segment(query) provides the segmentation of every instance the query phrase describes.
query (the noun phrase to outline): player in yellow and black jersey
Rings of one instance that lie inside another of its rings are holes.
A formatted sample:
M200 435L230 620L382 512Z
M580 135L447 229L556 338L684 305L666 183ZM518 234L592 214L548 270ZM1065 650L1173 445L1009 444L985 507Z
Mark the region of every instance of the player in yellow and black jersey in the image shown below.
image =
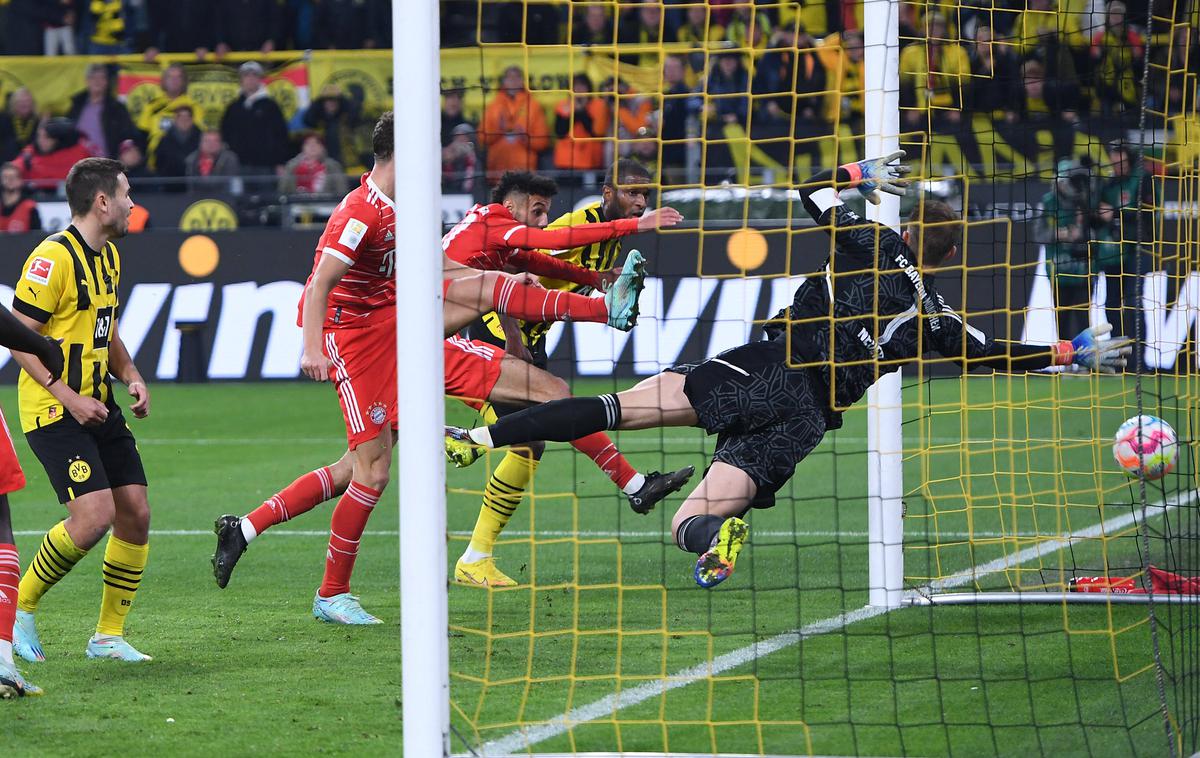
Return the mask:
M120 257L112 241L126 235L133 204L121 162L91 157L75 164L66 178L66 191L72 215L71 227L42 241L26 260L16 284L13 311L28 327L60 342L65 364L62 380L46 380L47 372L38 359L29 353L13 353L22 370L18 383L21 424L31 449L39 459L69 516L50 529L20 582L13 651L30 661L45 659L33 619L40 600L111 529L102 564L103 585L99 623L85 650L87 657L138 661L150 659L123 639L124 624L145 568L148 551L149 507L146 494L147 481L135 440L114 397L110 376L124 383L134 400L130 409L138 419L149 414L149 392L118 332Z
M514 513L537 468L545 444L536 443L510 450L496 467L486 486L482 506L468 547L456 564L455 580L466 585L511 586L517 583L497 568L492 554L497 538ZM649 171L635 160L621 159L604 185L600 201L563 215L546 228L553 228L639 217L646 209L651 180ZM622 251L621 239L614 239L563 251L542 251L606 274L604 284L611 284L619 270L616 266ZM640 484L635 482L625 487L615 480L634 499L648 507L686 482L691 470L665 474L649 473ZM540 368L546 368L545 337L552 323L518 321L518 325L531 362ZM505 346L505 332L497 313L490 313L469 327L469 337ZM545 288L590 294L590 288L583 285L542 278L541 283ZM520 407L484 405L482 416L487 423Z

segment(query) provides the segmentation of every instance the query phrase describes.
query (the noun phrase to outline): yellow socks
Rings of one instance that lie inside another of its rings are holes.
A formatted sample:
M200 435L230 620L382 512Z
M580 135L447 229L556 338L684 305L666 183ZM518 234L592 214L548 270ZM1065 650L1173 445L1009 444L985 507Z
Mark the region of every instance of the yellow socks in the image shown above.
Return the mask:
M18 592L18 609L30 613L34 613L42 596L53 586L65 576L88 551L77 547L68 534L64 522L59 521L44 537L40 547L20 582Z
M149 545L135 545L110 535L105 550L103 565L103 588L100 615L96 630L100 635L123 636L125 619L130 610L147 562Z
M492 554L496 540L515 512L525 491L532 480L539 462L510 450L493 472L486 486L483 501L465 558L470 562Z

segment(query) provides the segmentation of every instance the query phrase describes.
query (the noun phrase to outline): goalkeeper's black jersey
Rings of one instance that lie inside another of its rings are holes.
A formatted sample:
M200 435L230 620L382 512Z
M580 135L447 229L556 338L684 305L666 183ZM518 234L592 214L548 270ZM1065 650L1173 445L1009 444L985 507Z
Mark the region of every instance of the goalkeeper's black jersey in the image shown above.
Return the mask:
M880 375L894 371L927 352L935 351L967 368L971 362L1005 353L948 307L928 276L922 277L915 266L916 257L895 230L865 220L843 205L832 184L830 171L814 177L802 197L807 212L832 235L833 248L823 271L806 279L796 291L792 305L779 315L790 320L790 329L768 330L773 339L788 341L790 365L816 365L832 394L832 410L841 411L859 400Z

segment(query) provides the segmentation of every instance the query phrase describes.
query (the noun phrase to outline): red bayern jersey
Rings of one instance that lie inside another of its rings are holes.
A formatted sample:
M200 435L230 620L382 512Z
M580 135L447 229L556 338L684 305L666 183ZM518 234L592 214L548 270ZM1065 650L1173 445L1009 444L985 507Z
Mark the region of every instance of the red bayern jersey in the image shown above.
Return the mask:
M324 329L352 328L364 326L382 319L394 317L395 293L394 274L395 252L395 209L393 201L381 192L368 174L364 174L359 187L348 193L332 214L318 243L313 268L314 273L323 255L328 254L351 266L331 291ZM299 308L303 313L303 297Z
M544 277L598 287L599 273L533 249L561 250L584 246L638 232L638 219L628 219L547 230L528 226L517 221L502 204L494 203L489 205L475 205L458 224L443 237L443 251L453 260L465 266L485 270L504 270L510 267Z

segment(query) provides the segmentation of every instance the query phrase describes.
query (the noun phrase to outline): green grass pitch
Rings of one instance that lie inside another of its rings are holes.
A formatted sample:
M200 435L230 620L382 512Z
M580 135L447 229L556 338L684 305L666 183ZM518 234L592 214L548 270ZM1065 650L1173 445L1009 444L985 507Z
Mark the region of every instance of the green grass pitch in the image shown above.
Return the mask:
M732 579L711 593L693 586L690 560L665 534L678 495L649 516L636 516L592 464L563 445L552 445L538 473L532 504L525 500L497 552L501 567L530 586L491 592L456 586L450 588L453 725L468 741L504 743L520 724L537 725L620 692L637 697L533 746L532 751L597 750L822 754L1015 755L1161 755L1163 735L1151 671L1144 608L966 607L904 610L839 626L827 622L866 604L865 416L856 410L799 471L777 508L752 514L751 543ZM84 660L83 647L94 626L100 587L97 557L89 557L43 600L38 622L49 660L22 668L48 695L5 704L5 754L110 755L134 734L143 750L172 755L209 754L216 743L234 754L399 754L401 737L397 527L395 501L386 496L364 539L353 588L385 625L351 630L314 622L309 607L322 570L329 506L276 529L252 545L225 592L211 578L212 520L223 512L244 512L302 472L336 458L345 445L336 400L327 385L154 386L152 417L132 424L151 480L154 537L147 575L129 622L129 638L156 659L139 667ZM917 577L944 576L1032 545L1028 538L952 539L933 551L927 534L1047 533L1051 528L1082 529L1119 514L1122 491L1119 473L1086 477L1103 465L1099 442L1128 414L1129 381L983 379L936 382L921 392L932 413L907 414L906 445L923 438L933 455L906 451L908 572ZM641 470L703 464L713 442L692 429L620 434L618 443ZM41 533L62 515L40 469L18 434L18 450L30 481L11 501L24 566ZM461 551L476 514L487 465L449 472L449 566ZM1099 546L1083 545L980 580L991 587L1052 581L1062 563L1099 561ZM713 678L645 696L645 684L716 658L730 666ZM1051 451L1012 442L1055 418L1063 443ZM613 380L577 382L578 392L609 391ZM984 400L1002 396L1018 413L983 408ZM966 414L952 412L963 391L980 409ZM0 399L15 425L15 392L7 388ZM818 632L798 643L787 633L815 625ZM754 657L754 642L773 641L773 652ZM451 420L469 421L468 413L448 405ZM1105 545L1118 556L1126 544L1114 539ZM965 490L979 508L964 511ZM1073 492L1058 503L1047 492ZM1088 410L1096 392L1102 409Z

